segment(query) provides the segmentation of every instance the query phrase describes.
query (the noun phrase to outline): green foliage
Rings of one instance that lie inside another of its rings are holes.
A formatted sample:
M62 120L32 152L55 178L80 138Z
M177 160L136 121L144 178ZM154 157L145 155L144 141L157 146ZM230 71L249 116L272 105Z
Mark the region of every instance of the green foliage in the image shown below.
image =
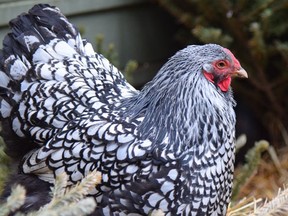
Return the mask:
M100 34L99 33L96 37L96 52L103 55L104 56L115 66L119 68L119 57L117 52L116 52L114 44L112 43L109 44L107 49L104 49L103 45L104 43L104 35ZM126 64L124 68L123 73L125 76L125 77L129 83L133 83L133 74L138 67L138 65L137 61L133 60L129 60Z
M57 176L54 187L52 189L51 195L52 199L51 202L44 206L39 210L35 212L30 212L27 214L21 213L17 213L18 216L82 216L89 215L95 210L96 206L96 202L93 197L87 197L88 193L95 188L96 185L100 183L101 179L101 175L98 171L93 171L83 178L81 182L73 186L68 187L68 176L64 173L61 175ZM10 213L18 209L24 204L25 196L25 189L21 186L17 185L12 191L11 195L7 199L6 203L0 205L0 216L6 216Z
M95 48L97 53L104 55L113 65L118 66L119 64L118 54L116 53L114 44L112 43L109 44L107 49L105 49L103 48L104 40L104 35L100 34L99 33L96 37L95 42L96 40L96 48Z
M25 190L22 186L18 185L16 187L12 188L12 190L11 194L7 199L6 203L0 205L0 216L5 216L9 215L10 212L13 212L20 208L24 203L25 199Z
M249 77L248 81L235 82L234 87L237 88L237 93L242 99L247 101L247 106L250 106L266 128L271 138L271 144L285 143L288 144L288 140L283 139L283 134L287 133L288 125L288 114L287 116L288 104L287 96L288 88L288 21L288 0L242 0L238 1L232 0L221 0L217 1L203 0L185 0L181 1L169 0L155 0L164 8L174 16L179 22L183 24L182 35L178 35L184 44L191 43L217 43L230 49L240 61L243 67L248 71ZM183 35L183 30L187 32Z
M232 200L235 200L240 190L254 173L257 169L261 159L261 154L265 151L267 151L269 147L269 143L265 140L261 140L261 141L256 142L253 148L252 148L247 152L245 156L246 162L240 170L238 174L237 173L234 182L234 184L232 196Z
M218 28L214 28L201 26L200 25L198 26L194 26L196 27L192 30L192 34L197 37L202 39L200 40L205 43L218 43L223 45L224 46L229 46L233 41L233 40L230 35L223 34L223 32L222 30Z
M46 205L37 212L29 215L41 216L46 215L48 216L51 215L74 216L87 215L93 212L96 206L96 203L93 197L86 197L91 190L95 187L95 185L99 184L101 180L101 176L99 172L93 171L84 178L76 185L69 188L68 185L68 176L64 173L56 178L55 184L52 190L52 199L50 203Z
M134 60L129 60L126 64L125 68L124 69L124 73L125 77L129 83L133 83L134 79L133 81L133 75L135 71L138 67L138 62Z
M5 154L4 149L4 147L5 149L3 140L0 136L0 194L1 194L5 181L7 178L11 170L10 168L10 164L11 162L8 156Z

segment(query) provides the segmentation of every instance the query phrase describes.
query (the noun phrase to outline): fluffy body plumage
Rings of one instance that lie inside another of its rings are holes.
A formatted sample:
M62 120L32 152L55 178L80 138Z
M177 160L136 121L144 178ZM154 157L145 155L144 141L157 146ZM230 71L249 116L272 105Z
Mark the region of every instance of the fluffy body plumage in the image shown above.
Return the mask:
M7 152L14 157L23 157L19 172L25 174L33 174L44 181L53 183L55 176L65 171L68 175L70 183L74 184L80 180L89 172L96 169L102 173L102 183L92 191L98 203L97 215L146 215L154 209L160 209L167 215L224 215L230 198L233 177L235 118L233 108L235 104L230 87L230 80L235 71L243 69L231 52L218 45L212 44L200 46L190 46L176 53L160 70L153 80L140 91L135 90L124 78L120 71L112 65L100 54L95 53L90 43L83 39L75 28L61 13L57 8L46 5L37 5L28 12L11 21L12 32L6 36L0 56L0 98L0 115L5 129L2 133L7 145ZM234 66L234 71L222 73L220 69L223 65L217 62L226 60L228 70Z

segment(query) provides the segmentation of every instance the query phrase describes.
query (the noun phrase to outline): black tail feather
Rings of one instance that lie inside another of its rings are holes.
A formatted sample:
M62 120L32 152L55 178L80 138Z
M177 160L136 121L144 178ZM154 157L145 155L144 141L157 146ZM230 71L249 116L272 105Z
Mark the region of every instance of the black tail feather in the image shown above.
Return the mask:
M36 79L35 71L33 69L33 60L35 52L40 46L49 44L52 39L63 40L74 46L75 50L81 51L83 46L81 38L78 38L78 31L66 18L57 7L51 6L47 4L37 4L27 13L23 13L16 18L10 21L11 32L6 35L3 42L3 48L0 52L0 118L2 126L1 136L3 137L6 144L6 151L10 156L18 158L22 156L29 151L37 147L37 145L29 140L29 136L20 138L13 129L13 121L17 118L15 112L17 112L21 94L21 86L24 79L29 82ZM74 39L69 42L70 39Z
M14 41L18 42L21 47L19 50L18 46L16 50L12 48L14 53L20 56L24 53L30 55L42 44L47 44L51 40L55 38L67 40L71 38L75 39L79 32L76 29L66 18L60 11L58 8L51 6L47 4L40 4L34 6L27 14L25 13L10 21L10 25L12 30L12 34L9 34L7 40L5 48L11 49L11 37L12 35ZM20 49L21 53L17 53ZM12 53L8 51L8 53Z

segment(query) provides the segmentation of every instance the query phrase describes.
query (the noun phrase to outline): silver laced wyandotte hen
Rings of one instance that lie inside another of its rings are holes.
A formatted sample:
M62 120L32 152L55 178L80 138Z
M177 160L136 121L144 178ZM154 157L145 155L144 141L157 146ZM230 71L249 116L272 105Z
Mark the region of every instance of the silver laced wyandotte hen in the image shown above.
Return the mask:
M7 145L6 150L11 157L20 159L19 172L10 182L24 185L27 191L26 201L21 210L26 211L38 208L49 201L49 190L56 176L64 172L68 175L70 184L75 184L91 171L98 170L102 176L101 183L90 193L97 201L96 215L147 215L155 209L161 209L165 215L206 215L221 216L225 215L230 198L233 179L234 161L235 124L234 101L230 85L232 77L247 77L247 73L229 50L216 44L192 45L178 52L168 60L153 79L140 91L133 88L125 79L122 73L110 63L103 55L95 53L90 43L83 39L77 30L56 7L41 4L35 6L27 13L22 14L10 22L11 32L5 37L0 55L0 115L2 123L2 135ZM9 189L2 196L7 196Z

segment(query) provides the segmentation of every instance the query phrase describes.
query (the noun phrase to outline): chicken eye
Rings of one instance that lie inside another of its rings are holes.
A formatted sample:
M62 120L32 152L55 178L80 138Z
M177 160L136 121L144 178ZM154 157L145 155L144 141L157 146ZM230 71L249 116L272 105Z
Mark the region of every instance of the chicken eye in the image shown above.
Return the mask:
M226 67L227 65L225 61L221 61L217 62L216 66L221 69L222 68Z

